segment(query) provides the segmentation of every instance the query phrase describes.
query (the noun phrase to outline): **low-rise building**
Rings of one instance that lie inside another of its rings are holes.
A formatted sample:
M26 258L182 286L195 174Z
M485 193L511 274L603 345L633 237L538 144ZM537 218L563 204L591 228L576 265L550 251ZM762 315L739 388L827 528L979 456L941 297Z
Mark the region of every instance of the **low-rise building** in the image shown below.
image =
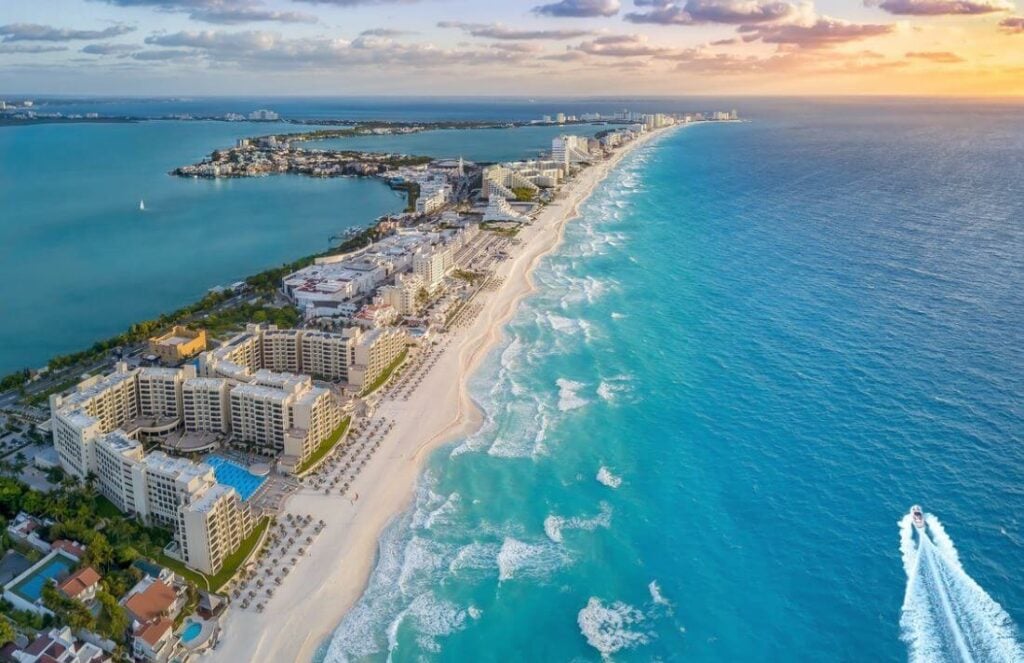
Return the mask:
M183 326L174 326L171 330L160 336L149 338L149 352L158 357L164 364L175 365L206 350L207 344L207 335L204 329L193 330Z
M66 597L84 603L91 602L96 596L101 578L100 574L92 566L87 566L78 570L57 585L58 591Z

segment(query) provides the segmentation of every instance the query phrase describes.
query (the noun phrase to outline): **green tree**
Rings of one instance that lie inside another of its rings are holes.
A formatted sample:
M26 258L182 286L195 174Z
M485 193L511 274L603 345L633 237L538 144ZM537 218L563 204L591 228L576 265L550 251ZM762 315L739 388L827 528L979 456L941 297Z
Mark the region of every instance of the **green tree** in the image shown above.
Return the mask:
M13 625L6 617L0 616L0 647L14 640L16 636L16 631Z

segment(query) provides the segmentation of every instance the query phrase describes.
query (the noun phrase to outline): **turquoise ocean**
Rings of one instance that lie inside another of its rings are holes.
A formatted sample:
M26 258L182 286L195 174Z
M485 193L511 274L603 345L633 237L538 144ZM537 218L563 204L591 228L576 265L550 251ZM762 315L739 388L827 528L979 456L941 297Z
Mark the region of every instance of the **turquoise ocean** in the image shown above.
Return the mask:
M414 503L386 528L365 594L320 648L318 661L594 661L960 661L1024 660L1017 626L1024 617L1024 406L1024 206L1018 188L1024 177L1024 114L1019 106L936 107L863 103L769 110L751 123L698 126L676 131L628 157L584 205L562 244L535 272L539 291L525 302L470 387L487 418L481 431L434 452L419 482ZM934 543L918 555L905 514L913 502L925 506Z

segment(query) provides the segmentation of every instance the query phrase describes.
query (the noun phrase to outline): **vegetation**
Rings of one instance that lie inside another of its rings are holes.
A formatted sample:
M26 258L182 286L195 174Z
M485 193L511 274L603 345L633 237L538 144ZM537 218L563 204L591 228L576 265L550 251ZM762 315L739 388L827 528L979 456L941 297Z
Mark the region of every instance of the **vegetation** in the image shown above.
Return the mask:
M418 183L412 182L401 182L403 183L392 184L390 188L397 190L403 190L407 192L407 205L405 211L408 212L414 212L416 208L416 203L420 195L420 187Z
M472 285L477 285L484 277L484 275L477 272L468 271L468 270L457 269L453 272L453 276L458 279L468 282Z
M342 421L340 425L332 432L330 436L323 441L305 462L301 463L295 473L301 475L311 468L316 466L327 454L331 452L342 438L350 425L350 417L346 417Z
M170 568L198 586L208 587L210 591L216 592L234 576L243 562L249 557L269 525L271 518L265 517L256 526L251 534L242 543L239 548L226 559L220 572L215 575L211 576L190 569L180 562L160 553L156 558L159 563Z
M53 540L63 538L79 541L87 547L82 563L93 566L102 576L103 589L96 596L101 609L96 617L79 603L61 596L53 587L44 588L43 601L57 616L58 621L72 626L88 628L117 641L123 641L128 619L114 598L122 595L141 578L141 573L130 565L143 556L156 557L171 538L171 533L163 529L148 527L123 515L108 501L97 494L92 481L87 481L84 486L77 486L74 480L65 477L56 490L46 493L33 490L8 477L0 477L0 518L9 519L22 510L45 521L53 521L43 532L44 537ZM48 627L54 620L31 612L14 610L12 606L0 604L0 611L22 626L38 630Z
M512 190L515 195L515 200L519 202L532 202L535 197L535 191L527 187L514 187Z
M296 326L300 319L300 314L294 306L276 307L265 306L257 304L245 303L222 312L211 314L204 320L204 325L210 333L214 335L241 328L247 323L270 323L282 328L288 328Z
M408 349L403 349L399 356L385 369L377 379L363 390L360 395L362 397L368 396L381 387L402 364L405 360L408 353Z
M14 640L16 633L15 629L8 619L0 617L0 647L1 647Z
M492 232L496 234L511 238L516 236L519 231L519 227L504 227L482 222L481 226L481 230Z

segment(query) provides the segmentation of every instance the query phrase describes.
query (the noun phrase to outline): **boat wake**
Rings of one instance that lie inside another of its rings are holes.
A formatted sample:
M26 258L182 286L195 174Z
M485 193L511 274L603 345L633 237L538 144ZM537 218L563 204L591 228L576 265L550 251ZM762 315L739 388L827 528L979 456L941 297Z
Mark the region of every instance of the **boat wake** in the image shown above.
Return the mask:
M910 513L900 521L901 552L907 576L907 584L901 618L901 638L908 644L910 661L914 663L951 662L971 663L1024 661L1024 650L1018 642L1016 628L1009 616L966 572L961 564L955 547L938 519L929 513L925 515L926 529L915 529Z

